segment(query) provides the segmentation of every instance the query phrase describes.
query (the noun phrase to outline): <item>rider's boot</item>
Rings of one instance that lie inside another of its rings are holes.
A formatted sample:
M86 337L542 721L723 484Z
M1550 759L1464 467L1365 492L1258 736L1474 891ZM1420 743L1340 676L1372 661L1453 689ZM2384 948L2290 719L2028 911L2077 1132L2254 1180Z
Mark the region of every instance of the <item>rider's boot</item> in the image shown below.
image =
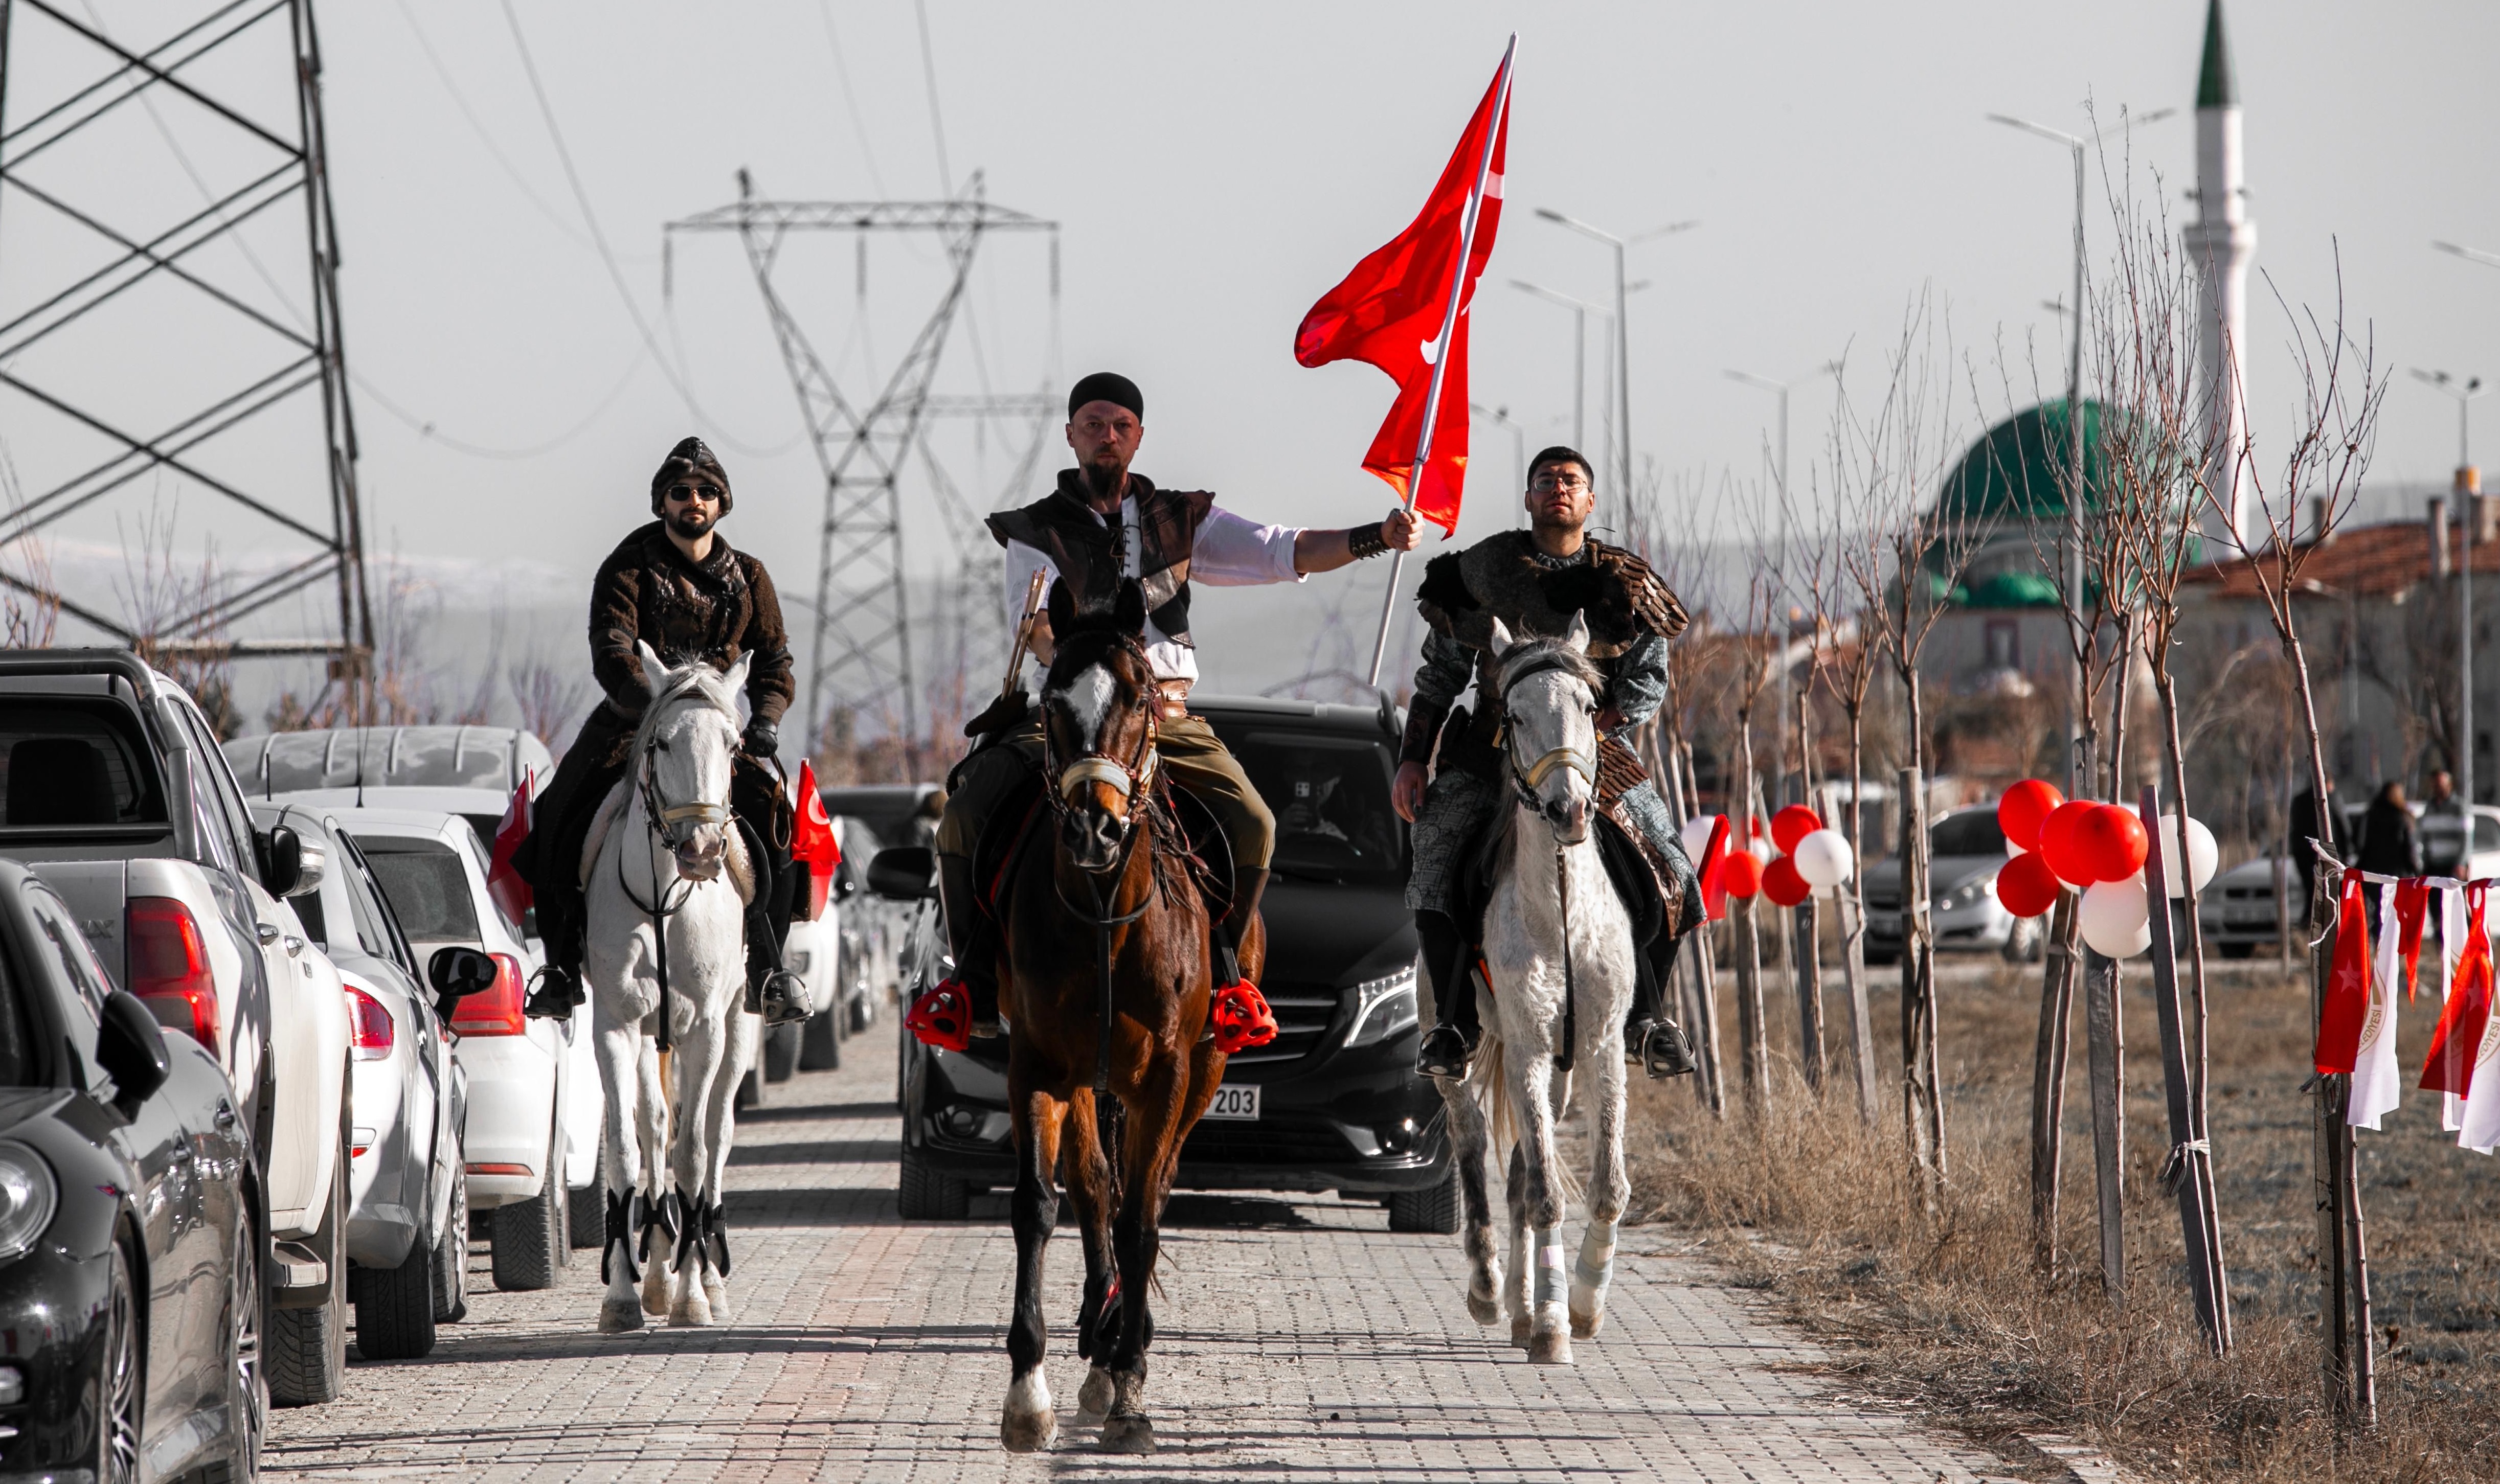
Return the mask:
M747 978L745 1010L763 1016L768 1026L806 1020L813 1012L811 997L804 980L786 970L780 963L780 935L776 934L770 904L760 898L746 910Z
M538 921L545 953L544 964L533 978L524 1009L525 1017L566 1020L586 998L582 985L583 932L577 906L552 890L537 892Z
M1419 1048L1417 1068L1420 1075L1457 1079L1464 1076L1480 1035L1479 1012L1473 986L1467 974L1468 947L1455 920L1441 912L1418 911L1416 921L1426 975L1430 979L1435 1011L1435 1024Z
M1214 991L1210 1014L1211 1028L1222 1049L1228 1054L1273 1041L1280 1028L1257 985L1242 974L1238 950L1255 919L1269 874L1267 868L1237 865L1233 904L1223 919L1210 924L1210 963Z
M963 1051L973 1038L994 1038L1000 1035L995 950L989 917L978 904L972 862L968 856L938 855L939 891L954 971L917 999L905 1022L924 1044Z

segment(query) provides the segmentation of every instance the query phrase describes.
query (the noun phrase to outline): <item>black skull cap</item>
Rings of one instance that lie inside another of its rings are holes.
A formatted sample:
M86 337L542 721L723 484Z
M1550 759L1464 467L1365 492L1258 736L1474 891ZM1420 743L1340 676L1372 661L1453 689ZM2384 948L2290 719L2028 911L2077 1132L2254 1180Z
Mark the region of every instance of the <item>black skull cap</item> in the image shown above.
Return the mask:
M1097 371L1079 379L1069 393L1068 413L1071 422L1080 407L1092 402L1107 402L1127 409L1143 421L1142 394L1134 381L1125 375L1110 371Z
M690 474L703 474L721 489L721 515L729 514L733 504L730 481L716 456L699 436L688 436L675 444L653 476L650 491L651 509L654 516L662 515L667 489Z

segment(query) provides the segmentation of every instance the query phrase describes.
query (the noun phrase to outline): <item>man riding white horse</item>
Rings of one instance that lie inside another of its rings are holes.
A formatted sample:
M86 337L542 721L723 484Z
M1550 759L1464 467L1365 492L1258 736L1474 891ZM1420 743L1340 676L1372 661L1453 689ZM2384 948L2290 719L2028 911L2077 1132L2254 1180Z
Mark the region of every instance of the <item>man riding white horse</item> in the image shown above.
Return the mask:
M1495 625L1522 636L1561 637L1576 612L1586 618L1591 635L1586 654L1605 682L1596 721L1601 736L1599 791L1615 823L1646 851L1660 889L1679 904L1693 888L1694 873L1666 809L1619 737L1654 715L1666 691L1666 644L1688 622L1679 601L1639 556L1584 533L1595 501L1593 470L1582 454L1561 445L1541 451L1530 466L1525 499L1530 529L1504 532L1431 562L1416 597L1430 631L1424 643L1393 790L1394 805L1414 826L1406 904L1414 913L1435 1007L1435 1025L1419 1049L1419 1072L1443 1079L1463 1077L1481 1032L1477 1002L1467 972L1475 954L1464 882L1472 849L1499 815L1509 791L1493 659ZM1689 1069L1681 1038L1664 1016L1662 995L1672 938L1645 955L1644 994L1626 1036L1626 1048L1659 1077ZM1456 705L1472 683L1478 698L1472 715ZM1695 913L1669 913L1682 925L1696 920Z
M1166 490L1130 469L1144 434L1142 393L1124 374L1098 372L1079 379L1069 396L1066 436L1079 466L1060 472L1054 492L1027 506L989 517L989 530L1004 550L1003 587L1010 628L1022 624L1035 572L1068 586L1077 611L1109 610L1124 579L1139 580L1149 608L1144 644L1163 696L1157 751L1162 768L1215 817L1230 842L1234 882L1229 909L1211 931L1214 982L1219 997L1242 982L1235 952L1256 913L1267 878L1274 829L1270 813L1240 767L1204 721L1187 712L1187 696L1199 674L1189 622L1192 583L1231 586L1292 582L1394 549L1412 550L1420 540L1416 517L1401 508L1375 525L1326 531L1255 524L1217 505L1211 493ZM997 1036L999 949L992 905L976 889L974 857L994 814L1028 786L1043 762L1042 724L1018 692L966 729L983 739L953 774L935 847L956 975L920 997L905 1021L924 1042L961 1050L972 1036ZM1034 622L1032 651L1046 665L1054 652L1046 616Z
M725 470L700 437L676 444L650 481L653 521L631 532L602 564L594 583L588 629L593 673L605 693L536 804L536 826L515 861L532 884L546 962L526 1004L529 1016L564 1018L583 1000L583 854L599 809L630 768L633 737L651 695L638 642L674 664L699 659L723 671L749 656L744 691L749 712L730 793L757 877L746 918L747 1007L774 1023L806 1017L810 1009L805 984L779 967L795 893L788 807L765 764L777 751L777 724L794 696L793 667L775 587L759 558L733 550L715 529L735 503Z

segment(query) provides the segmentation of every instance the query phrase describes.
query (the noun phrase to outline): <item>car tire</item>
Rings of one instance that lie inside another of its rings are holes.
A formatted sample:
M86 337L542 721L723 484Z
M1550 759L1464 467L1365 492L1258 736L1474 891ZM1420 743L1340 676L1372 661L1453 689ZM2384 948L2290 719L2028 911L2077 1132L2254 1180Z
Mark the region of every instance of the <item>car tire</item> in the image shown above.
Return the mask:
M1387 1203L1390 1230L1394 1232L1455 1235L1461 1227L1461 1202L1458 1172L1453 1167L1442 1180L1432 1186L1418 1190L1394 1192Z
M265 1243L259 1227L247 1216L238 1232L239 1241L230 1254L228 1308L225 1317L225 1400L229 1424L225 1477L229 1484L254 1484L261 1476L260 1466L271 1402L266 1366L264 1302L260 1276Z
M856 1034L866 1031L872 1025L875 1016L875 1004L864 985L848 999L846 1017L842 1023L846 1026L846 1034Z
M354 1303L357 1351L366 1361L421 1360L435 1345L437 1286L434 1271L437 1253L432 1242L412 1241L407 1258L395 1269L363 1269Z
M319 1404L334 1401L343 1389L345 1364L347 1307L344 1232L346 1219L351 1152L346 1130L343 1125L335 1162L330 1207L312 1244L327 1265L329 1291L320 1306L302 1307L271 1307L265 1322L266 1371L272 1402L280 1406Z
M95 1394L95 1480L100 1484L136 1484L140 1477L141 1407L144 1369L140 1354L134 1274L136 1270L124 1243L117 1240L112 1243L108 1294Z
M774 1083L788 1081L797 1070L805 1024L783 1024L768 1027L763 1037L761 1062L765 1080Z
M966 1182L949 1178L929 1167L924 1152L907 1145L902 1149L899 1187L900 1216L909 1221L963 1220L969 1215L970 1189Z
M467 1317L467 1274L471 1222L467 1199L465 1170L455 1169L451 1203L433 1266L433 1293L435 1320L439 1324L458 1323Z
M2255 943L2238 942L2226 942L2217 945L2221 957L2227 959L2251 959L2254 954L2256 947Z
M840 1039L838 1008L829 1008L811 1015L802 1027L797 1067L802 1072L838 1070L841 1064Z
M761 1108L764 1102L758 1069L750 1068L742 1075L735 1095L735 1106L737 1111L743 1112Z
M1896 966L1900 961L1900 953L1896 951L1870 951L1864 952L1863 961L1869 968Z
M604 1175L604 1149L606 1138L606 1116L603 1113L601 1143L594 1159L594 1178L588 1185L569 1190L567 1223L569 1248L578 1250L600 1244L605 1236L606 1216Z
M568 1206L560 1158L561 1140L551 1135L546 1178L539 1195L490 1211L492 1274L495 1288L505 1291L538 1291L552 1287L566 1259L564 1220Z

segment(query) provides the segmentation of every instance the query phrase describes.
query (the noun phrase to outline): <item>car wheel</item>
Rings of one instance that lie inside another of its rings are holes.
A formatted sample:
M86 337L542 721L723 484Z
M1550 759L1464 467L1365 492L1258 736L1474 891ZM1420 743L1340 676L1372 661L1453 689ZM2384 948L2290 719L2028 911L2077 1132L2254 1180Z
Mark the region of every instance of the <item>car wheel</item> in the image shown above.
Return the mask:
M902 1149L899 1195L900 1215L906 1220L963 1220L969 1215L970 1188L966 1182L945 1177L930 1167L923 1152L907 1145Z
M139 1350L132 1263L118 1240L112 1245L108 1302L94 1397L96 1450L94 1478L101 1484L136 1484L139 1479L142 1365Z
M848 1000L847 1034L857 1034L870 1028L875 1018L875 1004L865 986L858 986Z
M758 1070L751 1068L742 1075L735 1095L735 1108L741 1112L761 1108L764 1102Z
M1889 967L1897 965L1901 959L1898 951L1869 951L1864 953L1863 961L1867 967Z
M466 1170L455 1170L451 1202L433 1268L435 1319L438 1324L455 1323L466 1319L468 1308L466 1302L468 1258L471 1222L466 1191Z
M1454 1235L1461 1229L1461 1203L1458 1173L1454 1167L1436 1185L1418 1190L1394 1192L1388 1202L1389 1227L1394 1232Z
M546 1178L538 1196L490 1211L492 1274L495 1288L506 1291L536 1291L552 1287L566 1257L564 1224L567 1204L560 1159L560 1140L551 1135Z
M829 1008L811 1015L802 1027L797 1066L800 1071L837 1071L841 1065L839 1009Z
M429 1354L436 1341L436 1252L433 1243L414 1240L405 1260L395 1269L365 1269L355 1290L356 1344L360 1355L372 1361L419 1359Z
M231 1255L225 1365L229 1452L225 1476L230 1484L249 1484L260 1477L260 1465L271 1399L264 1363L263 1298L260 1279L262 1243L258 1230L247 1219Z
M280 1406L318 1404L335 1400L343 1389L345 1364L347 1304L345 1290L346 1262L344 1242L351 1154L345 1129L342 1127L329 1208L312 1244L328 1269L327 1290L319 1305L303 1307L272 1307L265 1325L268 1385L273 1400Z
M2217 945L2221 957L2228 959L2247 959L2253 956L2256 945L2253 943L2243 942L2226 942Z
M778 1083L788 1081L797 1071L804 1024L783 1024L770 1027L764 1033L762 1051L762 1069L766 1081Z
M606 1116L603 1113L601 1143L594 1159L594 1178L588 1185L569 1190L567 1227L569 1248L576 1250L597 1245L604 1240L606 1219L604 1174L604 1148L606 1137Z

